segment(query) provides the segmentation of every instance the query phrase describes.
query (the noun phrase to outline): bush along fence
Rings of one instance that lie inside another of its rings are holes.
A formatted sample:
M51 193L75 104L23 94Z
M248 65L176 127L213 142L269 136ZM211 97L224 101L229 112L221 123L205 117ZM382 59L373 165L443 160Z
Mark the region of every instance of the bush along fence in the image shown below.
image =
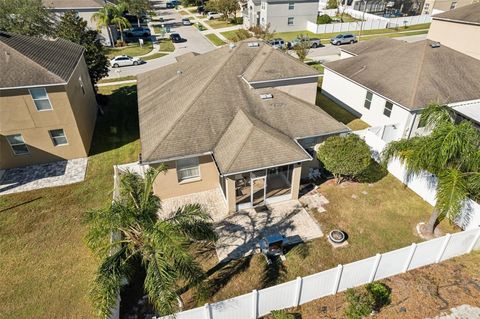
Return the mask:
M203 306L161 318L162 319L242 319L248 318L255 319L268 314L272 311L299 306L308 302L375 281L396 275L417 268L433 264L480 249L480 228L448 235L392 251L354 262L311 275L261 290L254 290L250 293L226 300Z
M399 160L395 159L390 161L387 167L388 171L399 180L423 199L431 205L434 206L436 202L436 192L437 178L428 172L425 172L411 176L407 175L405 166ZM393 124L379 127L373 127L363 130L354 132L361 136L370 147L372 151L374 160L379 161L381 153L389 141L400 139L401 133ZM464 230L480 227L480 204L470 199L464 202L462 212L455 223Z

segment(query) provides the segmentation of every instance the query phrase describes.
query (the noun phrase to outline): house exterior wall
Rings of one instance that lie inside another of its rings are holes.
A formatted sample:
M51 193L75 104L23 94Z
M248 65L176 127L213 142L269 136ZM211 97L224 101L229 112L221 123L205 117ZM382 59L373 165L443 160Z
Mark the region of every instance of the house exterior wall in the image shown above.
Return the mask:
M177 175L176 165L176 161L169 161L164 163L167 167L167 171L164 173L160 173L156 179L154 185L154 193L158 196L163 199L190 194L193 193L205 191L220 187L219 182L219 173L211 155L199 156L199 163L200 177L194 179L182 181L180 182ZM153 164L150 166L157 168L161 164Z
M287 2L277 3L273 1L262 1L260 13L260 22L262 26L266 26L269 22L271 26L270 30L278 32L307 30L307 21L315 21L318 13L318 2L298 2L292 1L294 4L294 9L289 10L289 3ZM288 25L288 18L293 16L293 25Z
M260 5L256 5L252 0L249 0L247 3L243 18L244 18L244 27L247 29L259 25L260 19Z
M465 6L471 4L475 2L475 0L440 0L442 1L436 0L425 0L425 2L423 6L422 14L434 14L440 12L448 11Z
M472 57L480 60L480 43L472 39L480 39L480 25L475 25L463 23L451 22L441 20L433 19L428 33L427 38L431 40L440 42L441 44L449 47Z
M415 118L414 113L405 109L392 101L393 105L390 118L383 114L385 104L387 100L383 97L373 92L373 96L370 109L366 109L364 105L367 89L326 68L324 72L324 77L322 85L322 93L333 99L348 110L359 117L371 126L381 126L391 124L398 124L400 129L403 133L403 137L407 137L410 133L410 129L412 122Z

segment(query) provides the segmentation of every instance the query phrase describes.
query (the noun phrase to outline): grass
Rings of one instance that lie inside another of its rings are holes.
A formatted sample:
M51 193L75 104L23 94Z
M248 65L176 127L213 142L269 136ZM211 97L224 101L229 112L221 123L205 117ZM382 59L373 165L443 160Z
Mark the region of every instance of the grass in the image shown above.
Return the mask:
M122 55L135 56L133 57L145 55L153 50L153 46L151 42L149 41L145 41L142 47L140 47L139 43L129 43L127 46L115 48L107 48L106 50L106 54L109 58L113 58L115 56Z
M188 11L182 10L181 10L177 12L179 13L179 14L183 16L187 16L192 14Z
M359 19L355 18L348 14L344 13L343 16L339 15L332 17L332 19L338 19L336 20L341 21L342 18L344 23L350 22L354 22L361 21L361 19Z
M244 23L243 22L242 20L242 23L232 23L228 21L218 19L214 19L212 20L208 20L203 22L207 24L211 27L215 29L225 28L234 26L240 24ZM239 20L237 21L239 22L241 21ZM238 20L234 20L236 21Z
M174 45L170 39L166 39L164 38L159 40L160 49L159 50L161 51L172 52L175 50L175 46Z
M214 34L209 34L205 35L207 38L209 40L216 46L220 46L225 44L225 42L216 35Z
M94 274L96 262L83 242L85 229L81 222L82 214L89 209L102 207L111 201L113 164L131 162L137 160L140 147L138 140L138 128L135 86L110 86L98 88L99 93L109 95L108 102L104 107L105 114L98 119L96 127L85 181L76 184L9 195L0 197L0 318L95 318L88 296L89 284Z
M366 30L362 31L362 36L373 35L379 35L389 33L396 33L401 34L397 36L413 35L412 32L407 32L405 31L425 30L429 28L430 22L425 24L421 24L410 26L406 28L400 27L396 29L382 29ZM275 33L273 37L278 37L283 39L287 41L290 41L297 37L300 33L301 34L311 37L314 37L327 40L342 32L329 33L317 34L307 31L296 31L294 32L285 32ZM357 31L351 33L359 35Z
M122 81L132 80L136 80L136 76L124 76L126 77L109 78L103 79L97 82L100 83L108 83Z
M314 68L319 71L319 72L323 74L324 73L324 69L323 65L319 62L315 61L311 62L307 62L307 66L308 65Z
M237 41L238 41L237 33L239 33L239 30L231 30L233 31L229 31L221 32L222 35L229 40L234 42ZM245 30L242 31L245 32ZM242 37L241 39L243 39Z
M167 53L160 53L158 52L153 54L142 58L145 62L146 61L159 58L165 56L169 54Z

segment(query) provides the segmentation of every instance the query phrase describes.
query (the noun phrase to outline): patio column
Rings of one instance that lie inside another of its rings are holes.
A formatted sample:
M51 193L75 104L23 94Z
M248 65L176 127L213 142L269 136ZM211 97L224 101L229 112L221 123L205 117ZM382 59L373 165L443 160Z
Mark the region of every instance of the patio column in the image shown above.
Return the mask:
M294 166L292 174L291 187L292 191L292 199L294 200L298 199L299 195L300 182L301 176L301 170L302 168L301 163L295 163Z
M235 183L235 179L232 177L227 176L229 177L225 177L225 189L228 212L235 212L236 210L236 200Z

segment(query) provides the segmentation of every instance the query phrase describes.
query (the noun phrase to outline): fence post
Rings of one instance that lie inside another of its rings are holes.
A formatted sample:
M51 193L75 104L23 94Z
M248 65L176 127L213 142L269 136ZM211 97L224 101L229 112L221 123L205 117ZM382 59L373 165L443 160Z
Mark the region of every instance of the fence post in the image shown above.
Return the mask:
M404 266L403 272L407 272L410 265L414 255L416 248L417 244L416 243L412 243L410 252L407 258L406 262Z
M254 289L251 294L252 294L252 319L257 319L258 317L258 291Z
M297 277L296 280L295 291L293 307L298 307L300 303L300 299L302 287L302 283L303 281L302 277Z
M343 265L339 264L337 267L337 272L334 283L332 291L332 295L335 295L338 291L341 278L343 269Z
M480 238L480 227L478 230L477 228L477 233L473 241L468 250L468 253L472 252L473 249Z
M451 237L451 234L449 233L447 233L445 237L445 239L442 245L438 255L435 261L435 263L439 263L441 260L448 245L449 241Z
M377 273L378 267L381 260L381 254L377 253L375 257L376 257L372 270L371 275L370 273L369 281L370 283L374 281L376 273Z
M204 306L204 318L207 319L212 319L212 317L210 305L211 304L207 303Z

